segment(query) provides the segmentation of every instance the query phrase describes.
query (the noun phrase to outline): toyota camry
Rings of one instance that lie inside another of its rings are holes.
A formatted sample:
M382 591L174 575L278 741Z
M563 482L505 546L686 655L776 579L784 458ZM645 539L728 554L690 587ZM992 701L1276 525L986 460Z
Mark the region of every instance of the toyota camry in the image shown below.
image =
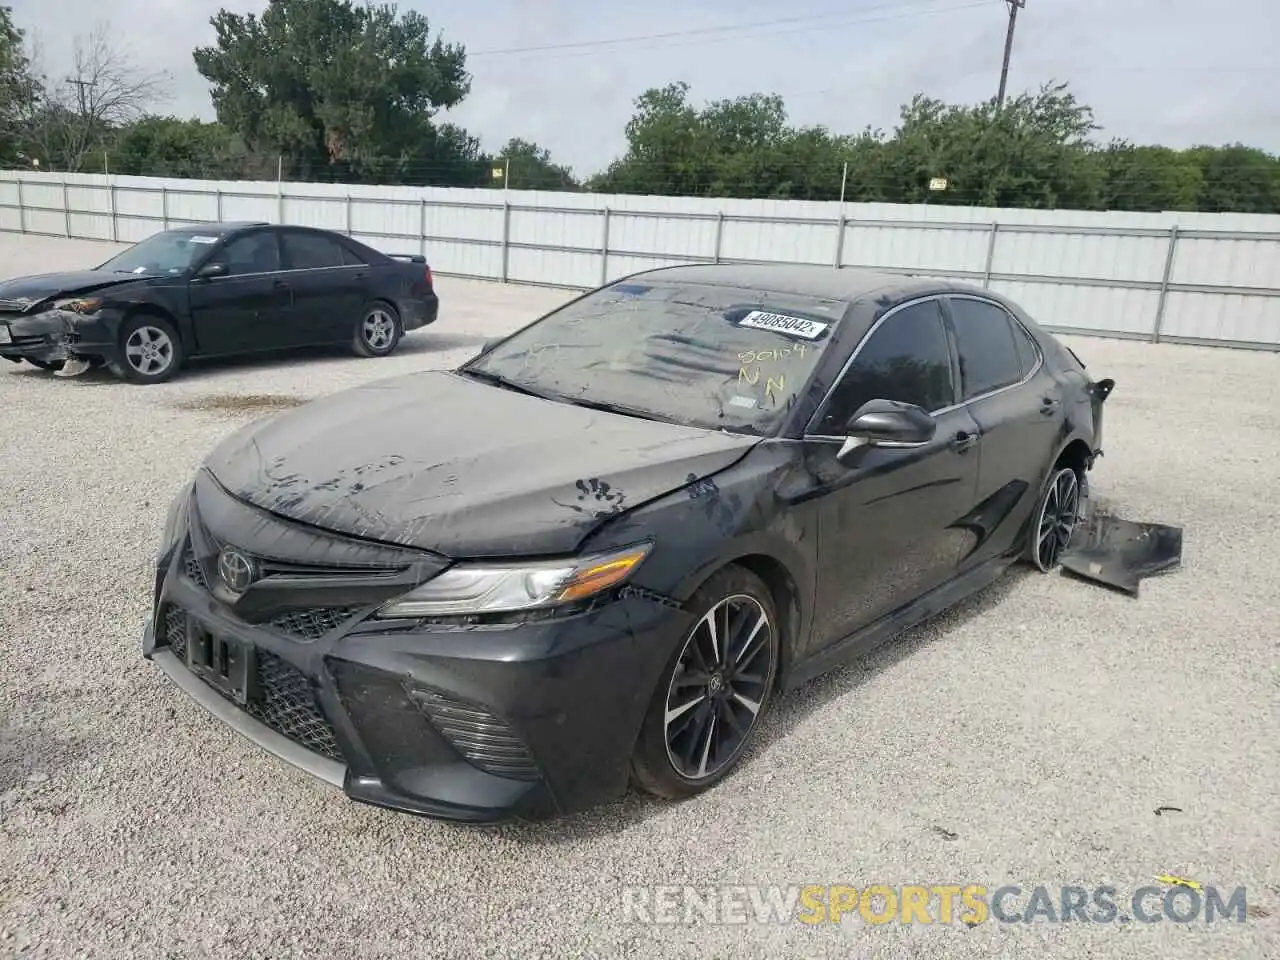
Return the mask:
M192 698L265 749L343 790L351 799L433 817L476 822L563 815L623 794L630 783L668 800L703 792L738 767L775 697L985 587L1016 561L1053 569L1076 527L1086 475L1101 453L1101 411L1114 382L1094 380L1077 357L1014 302L985 288L937 280L807 266L688 265L639 273L582 295L483 350L461 366L370 383L244 427L216 447L172 505L163 532L143 653Z

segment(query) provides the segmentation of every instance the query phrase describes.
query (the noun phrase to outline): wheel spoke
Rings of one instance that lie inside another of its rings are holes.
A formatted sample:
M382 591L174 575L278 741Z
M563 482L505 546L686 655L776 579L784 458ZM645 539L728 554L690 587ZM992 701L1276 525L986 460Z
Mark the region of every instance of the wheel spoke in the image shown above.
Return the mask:
M760 707L759 701L755 701L748 698L735 690L732 695L733 700L745 707L753 716L757 715Z
M713 709L709 713L709 718L706 725L705 738L701 753L697 776L700 778L706 776L708 768L708 762L710 758L712 745L714 741L717 725L717 711Z

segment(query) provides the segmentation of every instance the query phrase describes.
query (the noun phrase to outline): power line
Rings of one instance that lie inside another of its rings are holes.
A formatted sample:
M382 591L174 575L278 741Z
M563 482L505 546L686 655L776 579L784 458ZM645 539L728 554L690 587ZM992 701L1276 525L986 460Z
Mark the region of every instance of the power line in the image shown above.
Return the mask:
M860 8L863 13L879 10L894 10L898 12L875 17L828 14L710 28L704 28L658 34L603 39L566 44L472 52L468 50L467 57L509 55L517 60L526 59L550 60L599 55L603 53L624 53L683 46L694 46L738 40L771 38L775 36L824 30L836 25L878 22L987 6L989 0L975 0L965 3L938 6L937 0L926 0L925 5L918 0L909 0L906 5L919 8L904 10L904 3L874 5ZM730 35L711 35L707 34L758 29L765 26L799 24L788 29L772 29L765 32ZM643 45L617 50L617 44L643 43Z
M1004 49L1003 60L996 105L997 112L1002 107L1005 97L1008 74L1018 10L1025 6L1026 0L1005 0L1009 7L1009 19Z

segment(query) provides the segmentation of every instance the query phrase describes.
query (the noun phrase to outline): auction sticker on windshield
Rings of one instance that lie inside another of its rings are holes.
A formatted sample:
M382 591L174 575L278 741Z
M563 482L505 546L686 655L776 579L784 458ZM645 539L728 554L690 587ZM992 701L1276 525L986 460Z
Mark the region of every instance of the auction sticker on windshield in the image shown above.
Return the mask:
M219 238L215 236L194 235L189 238L191 243L200 244L213 244L217 243Z
M738 326L770 331L807 340L815 340L822 336L831 325L805 318L785 315L756 310L749 313L738 322Z
M0 343L11 343L11 336L10 331L7 325L0 324Z

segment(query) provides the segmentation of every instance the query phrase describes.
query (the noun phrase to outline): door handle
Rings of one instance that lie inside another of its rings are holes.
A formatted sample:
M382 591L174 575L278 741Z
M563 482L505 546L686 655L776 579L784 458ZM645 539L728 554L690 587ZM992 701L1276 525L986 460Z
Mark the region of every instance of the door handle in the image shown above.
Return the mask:
M958 452L964 452L975 446L980 436L976 433L972 433L965 431L959 431L951 441L951 447Z
M1047 415L1051 414L1057 410L1060 404L1058 399L1051 397L1043 397L1041 402L1040 413Z
M273 281L273 287L280 289L286 289L290 286L287 282L281 279L277 279Z

